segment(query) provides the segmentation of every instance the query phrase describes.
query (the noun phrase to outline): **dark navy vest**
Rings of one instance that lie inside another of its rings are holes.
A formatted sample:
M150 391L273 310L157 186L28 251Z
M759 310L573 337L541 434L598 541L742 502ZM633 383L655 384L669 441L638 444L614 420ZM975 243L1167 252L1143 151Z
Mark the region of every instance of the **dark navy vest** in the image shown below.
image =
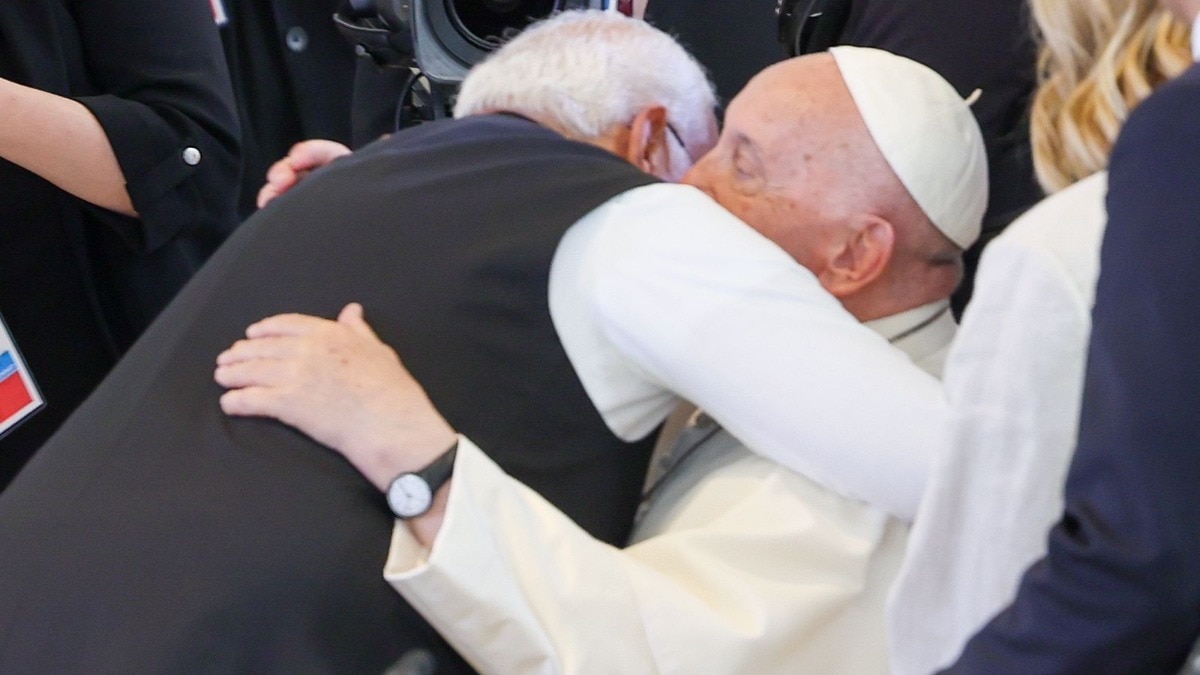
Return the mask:
M348 301L363 302L369 322L401 355L443 414L515 476L542 494L600 539L622 545L632 521L652 439L627 445L611 434L587 398L555 334L547 306L548 269L558 242L572 223L616 194L654 181L617 157L594 147L569 141L522 118L489 116L421 126L372 145L309 178L290 194L246 222L182 292L98 389L0 498L0 672L379 672L414 647L431 650L446 673L468 669L381 578L393 522L380 494L338 455L274 421L226 418L218 408L219 387L212 382L214 358L256 320L282 311L332 316Z

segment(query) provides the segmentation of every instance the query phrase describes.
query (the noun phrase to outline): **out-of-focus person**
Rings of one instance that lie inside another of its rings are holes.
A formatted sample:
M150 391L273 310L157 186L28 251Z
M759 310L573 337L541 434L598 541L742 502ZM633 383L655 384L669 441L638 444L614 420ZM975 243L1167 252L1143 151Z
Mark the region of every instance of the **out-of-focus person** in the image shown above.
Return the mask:
M1035 0L1031 4L1042 45L1042 79L1032 111L1035 166L1049 197L1019 219L988 247L978 273L974 297L951 350L944 381L952 413L952 439L947 453L937 459L888 611L894 673L924 675L951 663L969 638L1012 599L1024 570L1045 553L1046 534L1061 515L1063 482L1076 444L1091 315L1105 221L1106 165L1118 132L1132 110L1158 87L1192 64L1187 27L1159 9L1155 0L1097 0L1069 3Z
M1142 102L1123 126L1110 158L1106 204L1108 218L1101 253L1077 447L1067 474L1062 517L1050 533L1046 555L1025 573L1013 602L968 642L962 655L947 673L1175 673L1181 669L1200 633L1200 580L1195 561L1200 558L1200 503L1194 497L1200 475L1200 427L1194 410L1200 395L1200 302L1196 302L1196 260L1200 253L1200 210L1193 196L1200 193L1200 134L1195 121L1200 105L1200 68L1193 66ZM1200 55L1196 31L1200 13L1199 0L1170 0L1162 3L1193 27L1193 56Z
M8 483L25 462L79 404L236 223L237 119L210 5L203 0L156 0L72 2L65 0L8 0L0 5L0 191L0 312L14 348L0 355L9 365L24 357L20 374L0 366L3 381L44 399L44 408L12 426L0 440L0 487Z

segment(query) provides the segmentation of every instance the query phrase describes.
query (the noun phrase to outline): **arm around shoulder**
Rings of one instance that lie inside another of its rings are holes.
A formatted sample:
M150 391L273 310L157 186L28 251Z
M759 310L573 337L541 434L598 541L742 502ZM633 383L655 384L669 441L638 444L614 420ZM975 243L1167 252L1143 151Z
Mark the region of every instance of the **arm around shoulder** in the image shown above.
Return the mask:
M886 582L898 561L903 539L896 523L869 506L851 503L763 459L746 454L742 468L729 471L701 491L673 526L622 551L593 539L544 500L506 475L464 438L443 528L431 549L422 548L405 526L397 524L385 577L480 672L500 674L677 673L711 674L818 672L831 663L847 664L840 672L869 673L886 671L881 614Z

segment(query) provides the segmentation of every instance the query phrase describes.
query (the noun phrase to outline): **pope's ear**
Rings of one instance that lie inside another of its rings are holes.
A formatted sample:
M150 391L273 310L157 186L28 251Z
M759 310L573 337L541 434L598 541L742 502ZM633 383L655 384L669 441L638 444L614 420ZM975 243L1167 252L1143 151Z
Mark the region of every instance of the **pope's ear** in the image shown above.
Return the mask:
M829 263L818 276L822 285L835 297L844 298L853 295L872 283L882 275L891 259L895 243L895 229L887 219L873 215L867 215L850 230L849 235L831 257Z

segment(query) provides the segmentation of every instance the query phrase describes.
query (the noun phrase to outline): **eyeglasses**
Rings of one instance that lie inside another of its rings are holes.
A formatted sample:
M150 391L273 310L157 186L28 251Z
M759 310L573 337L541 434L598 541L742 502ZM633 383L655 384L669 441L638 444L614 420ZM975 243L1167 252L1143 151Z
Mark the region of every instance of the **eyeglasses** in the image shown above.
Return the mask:
M694 163L695 160L688 149L682 138L673 125L668 122L666 125L668 131L678 144L683 151L689 162Z

